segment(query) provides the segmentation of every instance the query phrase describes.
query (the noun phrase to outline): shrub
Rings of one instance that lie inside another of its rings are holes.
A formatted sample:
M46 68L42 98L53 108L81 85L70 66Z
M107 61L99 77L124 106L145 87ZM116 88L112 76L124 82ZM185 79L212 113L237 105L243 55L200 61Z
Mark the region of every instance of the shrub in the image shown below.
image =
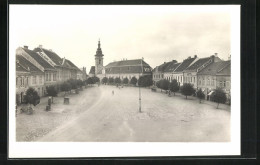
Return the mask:
M151 75L144 75L146 76L141 76L138 80L138 85L143 87L147 87L152 85L153 84L152 77Z
M164 79L163 79L158 82L159 84L158 83L159 87L157 88L160 88L162 90L166 90L166 92L169 88L169 86L170 82L168 80Z
M217 102L217 108L218 110L219 103L225 103L227 99L225 92L220 88L217 88L212 95L211 98L214 102Z
M175 96L175 92L179 91L179 87L180 88L178 83L176 79L173 79L171 83L169 85L169 90L174 93Z
M40 103L40 97L35 89L34 89L30 87L31 88L27 89L26 94L24 98L25 99L25 103L29 104L30 105L28 109L29 114L32 114L33 112L33 110L31 106L32 105L36 106L37 105Z
M71 90L71 84L67 82L65 82L61 84L61 91L64 91L65 93Z
M86 80L87 84L93 85L91 84L94 84L93 78L91 77L90 77Z
M102 80L103 85L104 84L107 84L108 80L107 76L106 78L105 76Z
M185 95L186 97L187 100L187 96L192 96L190 95L194 94L195 91L192 84L188 83L184 83L182 87L181 88L181 94Z
M197 96L199 99L201 104L201 100L204 99L205 99L205 95L200 88L197 92Z
M114 78L112 77L111 76L108 80L109 84L113 84L114 82Z
M117 84L121 84L121 79L118 77L115 78L115 83Z
M130 84L135 85L136 85L137 81L137 78L136 77L132 77L130 81Z
M123 79L123 84L128 84L129 83L129 79L127 77Z
M101 80L97 77L96 76L92 77L93 81L93 84L101 82L99 81Z
M77 82L78 81L74 79L70 79L66 82L70 83L71 87L71 89L77 89L78 87Z
M53 102L53 97L56 97L58 93L58 92L55 86L51 85L53 86L46 87L47 94L48 96L52 96L52 104Z

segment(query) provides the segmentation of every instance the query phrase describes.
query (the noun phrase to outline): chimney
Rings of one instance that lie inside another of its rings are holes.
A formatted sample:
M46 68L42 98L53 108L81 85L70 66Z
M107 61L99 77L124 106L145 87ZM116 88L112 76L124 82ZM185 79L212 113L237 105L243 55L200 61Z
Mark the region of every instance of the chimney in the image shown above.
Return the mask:
M197 58L197 55L194 55L194 58Z
M192 57L190 56L187 58L190 59Z
M28 49L28 46L24 45L24 48L27 49Z
M229 62L231 59L231 54L228 58Z
M216 56L214 57L218 57L218 53L213 54Z
M39 48L42 48L42 45L39 45Z

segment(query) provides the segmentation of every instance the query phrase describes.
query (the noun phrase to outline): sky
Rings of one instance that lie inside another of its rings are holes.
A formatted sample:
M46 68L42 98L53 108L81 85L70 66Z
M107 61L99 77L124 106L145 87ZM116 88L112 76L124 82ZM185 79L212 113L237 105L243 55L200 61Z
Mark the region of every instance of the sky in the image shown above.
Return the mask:
M26 45L32 50L40 45L47 49L51 49L60 56L70 60L80 68L86 66L89 73L90 66L94 66L94 58L97 48L99 38L101 42L101 46L104 56L104 65L114 61L118 61L124 59L143 59L153 68L167 61L176 60L180 62L189 57L196 55L200 58L207 57L216 53L222 60L227 60L231 52L231 48L230 29L231 25L230 14L228 10L220 6L185 6L163 5L159 6L155 5L151 6L146 5L140 6L125 6L119 5L115 6L89 5L82 6L76 5L69 5L65 6L59 5L10 5L9 12L9 27L10 47L13 49Z

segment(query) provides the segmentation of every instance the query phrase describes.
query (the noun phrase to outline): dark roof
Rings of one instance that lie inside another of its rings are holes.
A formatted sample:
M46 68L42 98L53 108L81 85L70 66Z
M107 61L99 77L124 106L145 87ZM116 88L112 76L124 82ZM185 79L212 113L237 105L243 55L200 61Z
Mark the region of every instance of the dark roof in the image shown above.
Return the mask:
M220 69L218 70L217 75L231 75L231 61L225 61L227 62L225 66L224 66Z
M211 57L205 57L207 58L202 58L197 61L186 69L184 70L195 70L202 66L202 65L211 59Z
M66 59L66 61L69 65L70 67L75 69L79 71L81 71L76 65L69 60Z
M180 65L174 72L181 72L185 70L196 58L188 58L184 60Z
M134 59L136 60L124 60L120 61L112 62L107 65L106 64L106 68L120 66L126 66L137 65L141 65L141 61L142 61L142 65L145 66L149 66L144 60L138 59Z
M16 60L19 64L19 66L22 66L25 70L25 67L27 71L34 72L40 72L44 73L43 72L30 62L22 56L20 55L16 55Z
M164 72L173 72L180 64L181 63L172 62L165 68Z
M218 71L219 71L225 67L230 64L230 61L221 61L219 62L215 62L210 64L204 68L200 71L197 73L200 75L216 75Z
M57 65L61 65L62 64L62 60L56 53L46 49L42 48L38 48L40 47L36 48L32 51L38 52L42 52L42 51Z
M140 59L135 59L137 60L126 60L114 62L108 64L105 68L106 75L107 74L112 74L129 73L142 73L142 72L146 73L150 73L152 69L145 61Z
M164 72L164 71L167 67L171 65L171 62L164 62L164 63L158 66L155 66L157 67L152 70L154 71L158 71L156 70L160 71Z
M91 68L89 74L95 74L95 66L91 66Z
M29 70L24 67L17 61L16 64L16 71L22 72L26 72L30 73Z
M53 67L46 61L38 54L34 51L24 48L22 49L27 53L34 59L45 69L54 69L54 67Z

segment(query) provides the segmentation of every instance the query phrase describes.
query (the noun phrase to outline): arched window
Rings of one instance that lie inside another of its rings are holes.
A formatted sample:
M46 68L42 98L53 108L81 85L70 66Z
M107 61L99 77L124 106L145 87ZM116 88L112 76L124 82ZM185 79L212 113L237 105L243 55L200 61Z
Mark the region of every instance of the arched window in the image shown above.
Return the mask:
M99 65L101 63L101 59L99 59Z

